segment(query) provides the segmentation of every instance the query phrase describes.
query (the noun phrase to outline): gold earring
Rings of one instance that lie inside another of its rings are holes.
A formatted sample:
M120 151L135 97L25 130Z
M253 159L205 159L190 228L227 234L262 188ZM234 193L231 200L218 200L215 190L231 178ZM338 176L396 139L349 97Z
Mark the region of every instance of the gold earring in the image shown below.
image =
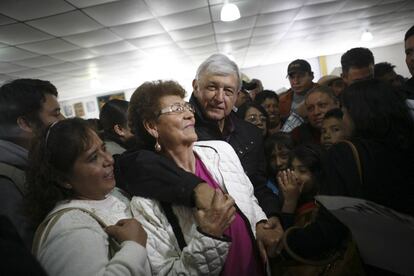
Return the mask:
M154 148L156 152L160 152L161 150L161 146L158 141L158 138L156 138L156 142Z

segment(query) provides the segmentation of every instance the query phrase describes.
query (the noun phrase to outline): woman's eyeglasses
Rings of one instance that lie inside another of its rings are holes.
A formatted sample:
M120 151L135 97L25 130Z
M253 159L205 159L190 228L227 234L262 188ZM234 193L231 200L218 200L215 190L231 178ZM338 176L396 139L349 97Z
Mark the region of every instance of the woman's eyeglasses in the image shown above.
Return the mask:
M194 107L189 103L187 102L183 102L185 103L175 103L170 106L164 108L159 111L158 117L164 114L177 113L183 113L186 111L190 111L191 113L195 113Z
M260 115L262 116L260 116L253 114L251 115L250 115L246 118L246 122L247 121L251 123L265 123L267 119L266 116Z

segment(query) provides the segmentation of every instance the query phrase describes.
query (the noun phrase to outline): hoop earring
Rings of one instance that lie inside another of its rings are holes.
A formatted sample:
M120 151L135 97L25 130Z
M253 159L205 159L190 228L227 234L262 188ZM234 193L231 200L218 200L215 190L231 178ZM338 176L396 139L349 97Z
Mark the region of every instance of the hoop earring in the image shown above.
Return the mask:
M158 138L156 138L156 142L154 148L156 152L160 152L161 150L161 146L158 141Z

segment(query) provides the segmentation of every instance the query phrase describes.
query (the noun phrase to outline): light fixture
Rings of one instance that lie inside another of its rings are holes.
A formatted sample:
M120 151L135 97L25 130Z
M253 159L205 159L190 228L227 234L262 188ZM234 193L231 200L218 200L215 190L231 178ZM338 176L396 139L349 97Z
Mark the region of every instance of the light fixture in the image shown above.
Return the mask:
M221 21L225 21L226 22L230 21L234 21L240 18L240 12L238 8L235 4L227 3L222 7L220 17Z
M373 40L373 36L372 33L367 30L366 30L362 33L361 37L361 41L366 42Z

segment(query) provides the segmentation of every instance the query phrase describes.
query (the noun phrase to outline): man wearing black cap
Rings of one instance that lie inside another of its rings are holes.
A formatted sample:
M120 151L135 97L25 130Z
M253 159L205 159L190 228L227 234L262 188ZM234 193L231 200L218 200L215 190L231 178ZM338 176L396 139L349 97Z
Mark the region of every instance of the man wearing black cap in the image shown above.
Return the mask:
M302 104L304 101L306 93L313 87L317 86L317 84L313 82L314 75L311 69L310 65L306 60L298 59L293 61L289 64L287 72L291 88L287 91L281 94L279 98L279 106L281 117L285 120L290 114L292 110L298 113L303 116L304 115L298 107L303 106Z

